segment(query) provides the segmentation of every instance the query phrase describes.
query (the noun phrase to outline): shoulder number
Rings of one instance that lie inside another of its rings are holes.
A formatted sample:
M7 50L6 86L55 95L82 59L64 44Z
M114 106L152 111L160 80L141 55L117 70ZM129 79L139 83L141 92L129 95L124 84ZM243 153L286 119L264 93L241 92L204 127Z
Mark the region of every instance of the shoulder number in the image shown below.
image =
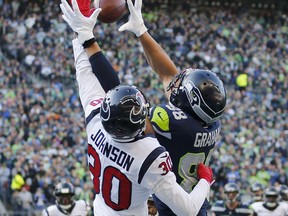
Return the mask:
M187 119L187 115L180 109L176 107L170 105L166 105L167 108L172 111L172 114L176 120Z

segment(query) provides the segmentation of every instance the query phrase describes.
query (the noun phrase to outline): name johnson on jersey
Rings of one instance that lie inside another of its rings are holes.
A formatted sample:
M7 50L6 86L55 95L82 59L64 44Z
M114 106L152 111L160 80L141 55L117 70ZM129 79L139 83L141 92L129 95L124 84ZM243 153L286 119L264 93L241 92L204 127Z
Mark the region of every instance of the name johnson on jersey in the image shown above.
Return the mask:
M105 136L101 131L101 129L99 129L97 133L91 135L91 138L97 147L104 156L117 164L127 171L129 171L130 168L134 160L134 157L121 150L116 147L111 145L106 141L106 137Z

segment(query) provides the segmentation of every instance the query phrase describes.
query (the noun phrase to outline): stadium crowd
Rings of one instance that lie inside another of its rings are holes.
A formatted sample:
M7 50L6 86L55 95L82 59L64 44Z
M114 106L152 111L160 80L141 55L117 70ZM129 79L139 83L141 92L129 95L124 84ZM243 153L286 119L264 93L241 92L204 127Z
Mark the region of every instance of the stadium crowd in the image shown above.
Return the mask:
M211 164L215 174L216 181L212 188L211 202L221 198L222 187L228 182L237 182L244 193L249 193L249 186L256 181L266 186L273 185L288 184L288 42L288 18L279 11L251 11L240 8L196 8L181 4L172 7L161 5L162 1L152 2L143 5L145 21L150 32L169 54L180 70L190 67L211 69L219 74L227 86L228 100L228 107L222 119L222 129ZM77 87L74 77L74 60L72 54L72 42L73 34L62 19L58 1L30 1L24 0L14 1L0 0L0 150L0 196L6 206L15 210L41 209L54 201L53 192L55 185L62 179L68 179L75 185L77 198L92 202L94 194L86 161L86 137L82 109L77 93ZM97 24L95 31L102 49L110 59L123 82L136 85L146 93L152 105L165 101L160 81L147 64L140 45L132 34L117 32L118 27L125 21L125 16L122 22L111 24Z

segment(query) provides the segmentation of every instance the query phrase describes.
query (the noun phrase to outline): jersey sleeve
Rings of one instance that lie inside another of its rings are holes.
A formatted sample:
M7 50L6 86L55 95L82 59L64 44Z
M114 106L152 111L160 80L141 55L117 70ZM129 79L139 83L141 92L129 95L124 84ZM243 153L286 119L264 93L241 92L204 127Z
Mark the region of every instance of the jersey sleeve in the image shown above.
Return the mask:
M105 92L96 76L95 75L92 70L92 67L89 60L88 56L83 47L79 44L78 39L74 39L72 42L73 46L73 49L76 72L76 79L78 83L79 93L81 103L85 113L85 118L89 115L91 111L91 106L89 106L89 104L93 101L98 104L101 105L100 101L105 97ZM96 106L92 106L94 109L95 107Z
M202 179L199 181L190 194L185 191L181 186L177 184L175 177L173 180L164 179L163 181L158 182L154 190L156 196L163 202L177 215L186 216L192 215L196 215L199 211L205 200L210 189L210 185L206 180Z

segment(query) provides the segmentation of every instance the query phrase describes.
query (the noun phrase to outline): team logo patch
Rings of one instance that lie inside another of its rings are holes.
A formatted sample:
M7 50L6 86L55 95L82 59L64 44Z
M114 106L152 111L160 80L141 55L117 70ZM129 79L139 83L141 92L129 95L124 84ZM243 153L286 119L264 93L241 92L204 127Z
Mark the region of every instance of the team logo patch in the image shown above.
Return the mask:
M193 82L188 82L185 86L185 92L189 101L189 103L190 103L192 107L196 106L200 107L200 104L202 96L199 90L194 84ZM202 100L203 102L203 99Z

